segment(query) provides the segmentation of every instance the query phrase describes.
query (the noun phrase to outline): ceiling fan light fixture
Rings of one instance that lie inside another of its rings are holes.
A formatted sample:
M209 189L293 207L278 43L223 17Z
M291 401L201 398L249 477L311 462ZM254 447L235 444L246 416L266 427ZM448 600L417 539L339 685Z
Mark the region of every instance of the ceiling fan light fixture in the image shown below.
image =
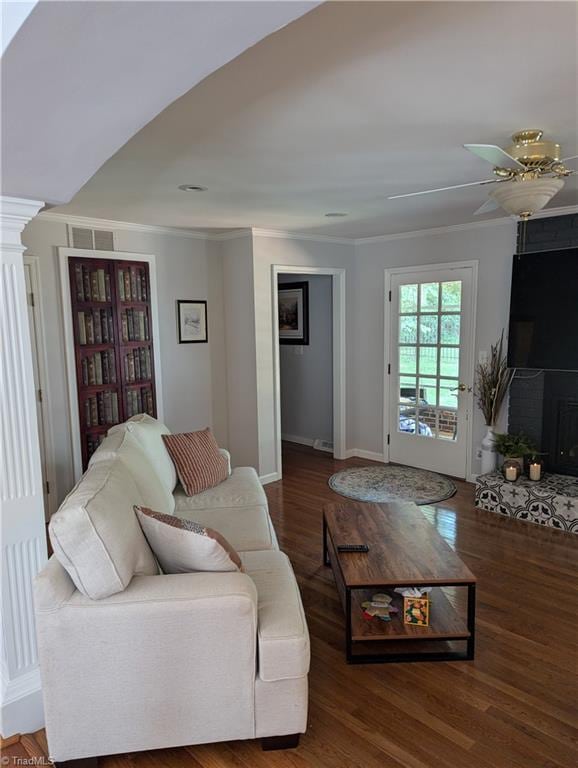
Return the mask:
M564 179L543 177L529 180L513 180L499 183L489 194L508 214L526 218L543 209L550 201L564 186Z

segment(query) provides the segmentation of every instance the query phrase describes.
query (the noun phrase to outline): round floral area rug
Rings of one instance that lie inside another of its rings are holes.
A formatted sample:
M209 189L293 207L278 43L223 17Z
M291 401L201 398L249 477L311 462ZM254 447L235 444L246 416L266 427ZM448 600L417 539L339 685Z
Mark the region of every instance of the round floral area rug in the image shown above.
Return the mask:
M410 467L386 465L347 469L334 474L328 481L329 486L338 493L349 498L367 502L411 501L419 505L430 504L444 500L456 494L456 487L452 481L441 475L433 472Z

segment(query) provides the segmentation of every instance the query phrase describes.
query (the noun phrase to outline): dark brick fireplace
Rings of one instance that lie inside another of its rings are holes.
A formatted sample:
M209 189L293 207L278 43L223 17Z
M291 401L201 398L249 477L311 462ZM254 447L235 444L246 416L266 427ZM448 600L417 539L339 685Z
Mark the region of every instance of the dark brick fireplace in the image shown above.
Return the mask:
M542 452L546 452L545 461L547 471L578 476L578 372L554 371L539 371L518 369L510 389L509 400L509 432L514 433L524 432L533 440ZM578 246L578 215L573 214L551 218L531 220L526 224L525 238L520 224L518 228L518 250L523 253ZM578 329L568 328L567 332L568 344L578 344Z

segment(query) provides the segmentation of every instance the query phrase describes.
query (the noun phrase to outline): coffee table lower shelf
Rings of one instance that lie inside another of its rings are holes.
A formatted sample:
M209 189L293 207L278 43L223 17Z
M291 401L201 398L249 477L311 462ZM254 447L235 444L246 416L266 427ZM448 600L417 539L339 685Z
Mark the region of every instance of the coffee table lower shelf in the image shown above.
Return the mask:
M459 609L452 604L441 587L433 587L430 593L430 623L428 627L406 624L403 620L403 597L394 594L392 604L398 608L398 612L389 623L376 619L368 620L363 617L362 603L378 592L386 591L392 594L392 585L371 588L343 587L339 591L343 598L346 617L346 655L348 663L368 663L469 660L474 658L475 610L475 584L456 587L461 590L467 590L466 617L462 618Z

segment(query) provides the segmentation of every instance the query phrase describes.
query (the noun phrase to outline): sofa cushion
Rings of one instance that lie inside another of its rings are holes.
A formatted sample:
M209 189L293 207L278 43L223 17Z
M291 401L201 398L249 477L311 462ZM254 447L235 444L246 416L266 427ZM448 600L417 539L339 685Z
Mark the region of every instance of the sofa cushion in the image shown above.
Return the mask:
M162 439L162 434L170 434L169 429L159 421L146 414L138 414L127 421L110 429L108 435L121 431L130 431L134 436L142 449L147 455L150 461L156 469L158 475L168 491L172 492L177 483L177 477L174 465L166 449Z
M224 509L216 508L175 511L177 517L194 521L202 525L210 527L220 532L237 551L246 550L259 550L278 549L277 539L267 510L261 506L233 509Z
M175 505L173 495L162 481L158 472L137 440L134 433L128 430L121 430L108 435L90 459L89 467L103 460L119 458L132 476L141 495L145 506L166 514L173 514Z
M207 572L224 572L241 570L242 564L238 554L221 533L193 521L178 518L172 515L163 514L144 507L135 506L135 511L144 534L164 573L186 573L198 571Z
M240 467L234 469L229 477L216 486L193 496L188 497L180 485L176 487L174 492L175 502L175 514L182 516L180 512L198 509L219 508L235 508L251 506L263 506L266 510L267 506L266 495L255 470L250 467Z
M181 485L187 496L192 496L218 485L228 477L228 461L219 451L219 447L210 429L206 429L197 431L177 434L163 435L162 439L174 463Z
M120 460L116 458L101 461L90 466L83 477L50 520L49 533L55 555L69 574L78 590L92 599L101 599L124 590L134 575L158 575L158 565L140 527L133 509L134 504L142 505L143 501L134 481Z
M309 670L310 656L309 636L298 586L289 560L285 554L279 551L240 552L245 571L253 580L257 588L258 604L259 677L264 681L274 681L301 677L307 675Z

